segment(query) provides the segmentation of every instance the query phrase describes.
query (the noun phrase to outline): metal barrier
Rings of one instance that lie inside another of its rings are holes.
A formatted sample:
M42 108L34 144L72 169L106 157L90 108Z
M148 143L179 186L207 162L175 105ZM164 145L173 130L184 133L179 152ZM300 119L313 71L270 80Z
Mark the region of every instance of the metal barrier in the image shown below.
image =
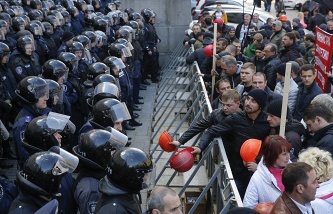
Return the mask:
M161 185L177 188L179 188L179 196L183 195L185 191L194 188L202 190L200 195L188 213L194 213L201 201L206 195L211 198L210 213L225 213L233 207L239 207L243 206L235 183L221 138L216 138L207 149L198 163L187 173L179 174L170 168L169 163L174 151L170 156L160 149L158 142L159 135L165 130L169 132L174 139L183 131L187 130L189 123L195 123L204 117L212 111L211 105L208 96L202 77L198 77L196 73L200 73L200 70L196 62L190 66L186 65L185 58L193 52L193 48L186 48L180 43L172 54L168 63L162 68L161 81L158 86L155 102L152 128L153 134L151 140L153 146L151 152L158 167L158 174L156 179L156 183L163 182ZM193 182L198 176L202 176L202 170L206 175L207 182ZM196 145L199 140L201 135L194 137L191 146ZM175 182L179 177L184 177L184 183Z

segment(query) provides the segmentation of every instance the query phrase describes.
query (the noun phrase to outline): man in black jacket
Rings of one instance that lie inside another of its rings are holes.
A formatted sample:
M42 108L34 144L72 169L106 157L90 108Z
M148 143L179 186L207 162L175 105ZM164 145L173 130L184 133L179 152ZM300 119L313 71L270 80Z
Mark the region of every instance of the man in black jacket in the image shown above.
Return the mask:
M333 111L323 104L316 102L310 104L305 110L303 118L307 126L307 128L310 133L314 133L313 137L307 141L309 146L313 146L327 151L333 154L333 143L332 145L333 137Z
M241 198L243 198L249 181L253 173L243 164L243 161L240 155L240 148L245 141L252 138L263 140L269 135L270 127L267 118L267 114L262 110L266 104L267 94L264 90L256 89L252 89L245 100L244 111L234 113L225 118L223 122L210 128L202 135L199 147L203 150L209 145L213 138L229 134L233 136L233 140L231 146L232 154L229 160L234 178Z
M282 42L284 49L281 49L279 59L280 57L282 63L283 62L293 61L298 58L302 58L302 56L299 48L296 42L296 37L294 33L290 32L289 32L285 34L282 39Z
M208 128L223 123L224 119L229 115L235 112L240 111L239 107L240 103L240 95L236 90L230 89L224 92L222 96L222 108L216 109L210 113L207 117L202 119L191 126L181 137L178 141L174 141L170 143L176 146L184 145L188 141L196 135ZM227 151L228 156L231 151L227 149L230 148L229 142L231 143L229 136L223 136L223 141ZM201 151L204 151L207 145L200 146L194 147L194 151L191 153L201 153Z
M308 30L310 30L315 33L316 31L316 26L320 26L321 24L325 24L326 22L325 16L320 13L319 13L318 9L316 9L313 11L314 15L309 19Z
M264 55L265 55L264 59L266 64L263 70L263 72L266 76L267 80L267 84L270 89L273 91L276 85L276 74L275 70L277 66L281 63L281 61L278 56L278 48L275 44L271 43L270 43L266 45L264 49Z

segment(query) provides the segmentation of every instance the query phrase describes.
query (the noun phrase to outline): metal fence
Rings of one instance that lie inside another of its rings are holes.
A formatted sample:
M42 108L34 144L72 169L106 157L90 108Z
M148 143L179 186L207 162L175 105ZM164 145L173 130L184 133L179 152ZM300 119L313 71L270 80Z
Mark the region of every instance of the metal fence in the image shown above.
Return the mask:
M206 213L225 213L233 207L242 207L242 202L236 187L223 144L222 139L218 137L214 140L203 154L199 162L193 167L183 183L174 182L180 176L185 176L171 169L169 163L173 154L166 154L160 148L158 142L159 135L165 130L169 132L174 139L178 137L183 130L184 132L184 127L196 122L204 117L212 111L211 105L208 96L203 79L197 76L200 70L196 62L192 65L186 65L185 58L193 52L193 48L184 47L180 42L171 56L169 61L163 67L161 71L161 81L158 85L154 108L152 129L153 133L151 138L152 148L151 153L159 167L156 182L161 182L162 176L164 180L163 185L179 189L179 196L183 196L184 192L192 188L196 188L201 190L201 194L188 212L193 214L204 197L210 198L210 211ZM207 182L200 183L200 181L192 183L199 175L200 168L204 170ZM200 134L194 138L191 145L194 146L199 142Z

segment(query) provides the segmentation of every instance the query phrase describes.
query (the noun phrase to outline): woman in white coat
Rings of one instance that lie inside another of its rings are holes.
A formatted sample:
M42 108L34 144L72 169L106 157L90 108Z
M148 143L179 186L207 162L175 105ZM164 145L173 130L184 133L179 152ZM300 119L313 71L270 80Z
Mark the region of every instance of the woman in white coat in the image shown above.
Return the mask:
M259 163L256 171L253 175L249 183L244 197L243 202L244 207L248 207L253 209L258 203L263 202L275 202L284 190L284 186L282 183L282 171L290 161L290 154L291 146L289 142L282 137L277 135L271 135L266 138L262 146L261 154L263 155Z
M316 173L319 185L319 187L316 192L316 199L310 203L316 214L326 214L333 213L333 162L331 154L328 151L322 150L316 147L310 147L303 151L299 156L299 161L304 162L312 166Z

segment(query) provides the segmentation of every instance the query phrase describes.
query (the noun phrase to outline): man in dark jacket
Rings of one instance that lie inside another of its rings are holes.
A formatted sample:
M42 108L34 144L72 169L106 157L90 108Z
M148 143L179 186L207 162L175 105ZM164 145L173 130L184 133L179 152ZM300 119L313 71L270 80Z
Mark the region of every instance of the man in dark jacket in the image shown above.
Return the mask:
M326 22L325 16L320 13L319 13L318 9L315 9L313 12L314 15L309 19L308 30L310 30L315 33L316 32L315 28L317 27L315 26L320 26L321 24L325 24Z
M305 130L304 126L299 121L292 119L292 118L289 111L289 107L287 105L287 121L285 129L285 136L287 140L291 145L292 146L292 150L290 151L291 155L290 157L291 161L296 162L298 159L298 155L302 147L301 142L301 136L304 134ZM275 135L279 134L281 120L282 100L275 100L268 105L267 110L267 120L269 123L272 129L271 130L270 135Z
M289 32L285 34L282 39L282 42L284 49L281 50L279 56L281 60L281 62L284 62L293 61L298 58L302 58L302 56L300 52L300 50L296 42L296 37L294 33L290 32Z
M212 41L213 35L210 33L205 33L203 37L204 39L202 45L203 43L203 47L197 49L188 56L186 58L186 64L191 64L195 61L197 61L199 67L199 69L206 58L207 58L205 54L204 53L204 47L206 47L208 45L213 43L213 39Z
M317 147L321 149L325 150L333 154L333 143L332 145L333 137L333 114L331 110L326 106L317 102L310 104L306 109L304 113L304 120L307 126L309 132L314 134L312 138L307 140L308 146Z
M236 184L241 197L243 198L249 181L253 173L244 166L243 161L240 155L240 148L245 141L251 138L255 138L263 141L270 131L270 127L267 118L267 114L262 110L265 106L267 94L264 90L256 89L252 89L245 100L244 111L234 113L225 118L223 122L210 128L202 135L199 147L203 149L207 147L213 138L229 134L233 136L233 144L231 145L232 155L229 160Z
M276 74L275 70L276 68L281 62L280 58L278 56L278 48L275 44L271 43L270 43L265 46L264 51L265 58L264 59L266 62L266 64L263 70L263 72L266 76L267 82L268 87L273 91L276 85Z
M206 129L215 125L222 124L225 118L232 113L240 111L239 104L240 106L240 95L236 90L230 89L224 92L221 100L222 104L222 108L216 109L210 113L207 117L200 120L191 126L181 137L178 141L174 141L170 144L177 146L183 145L196 135L202 132ZM223 136L223 142L225 146L228 155L230 155L230 145L231 141L230 136ZM197 147L193 147L194 149L193 153L200 153L206 149L205 144Z
M304 111L311 102L313 98L319 94L323 93L321 89L315 81L316 77L314 66L310 64L306 64L301 67L301 72L300 77L301 75L302 82L299 86L299 89L296 103L295 110L293 114L293 118L300 121L303 117Z

